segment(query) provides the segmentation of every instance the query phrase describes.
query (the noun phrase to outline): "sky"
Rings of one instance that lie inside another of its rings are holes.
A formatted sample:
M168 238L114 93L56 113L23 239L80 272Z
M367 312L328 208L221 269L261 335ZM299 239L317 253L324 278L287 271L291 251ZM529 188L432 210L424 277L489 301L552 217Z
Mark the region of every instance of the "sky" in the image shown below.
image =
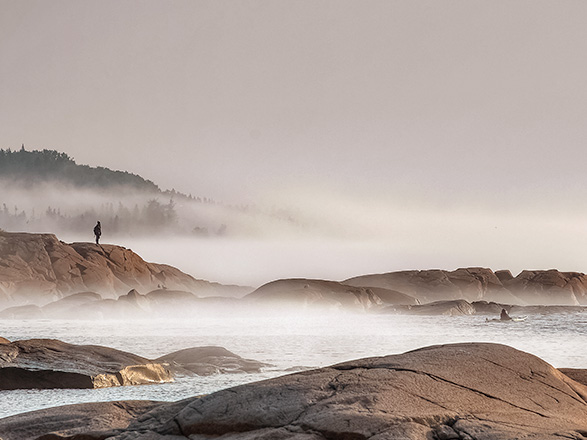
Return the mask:
M306 220L344 231L340 236L384 241L411 256L441 248L438 258L422 259L421 264L441 266L448 255L452 263L579 268L587 266L585 229L587 209L584 197L587 129L587 3L583 1L367 0L160 1L0 0L0 148L55 149L66 152L79 163L131 171L169 188L230 203L256 203L290 208ZM419 265L418 257L409 257L410 264Z

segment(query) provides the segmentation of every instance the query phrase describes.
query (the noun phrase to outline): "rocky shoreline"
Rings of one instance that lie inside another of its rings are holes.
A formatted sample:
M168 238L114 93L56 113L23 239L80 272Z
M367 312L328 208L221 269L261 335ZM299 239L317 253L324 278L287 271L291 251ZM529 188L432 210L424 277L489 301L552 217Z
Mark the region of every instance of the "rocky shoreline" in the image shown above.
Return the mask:
M221 347L210 346L204 347L194 347L167 354L153 360L104 346L68 344L62 341L50 339L36 339L10 342L3 338L4 342L0 341L0 390L73 388L77 389L150 384L172 382L177 375L205 375L250 372L258 372L268 364L243 358Z
M363 359L288 375L171 403L133 401L74 405L26 413L0 420L0 437L4 440L78 439L91 440L170 440L216 438L239 440L261 439L268 440L321 440L332 439L393 440L430 439L491 440L516 438L541 439L584 439L587 434L587 385L571 378L535 356L499 344L465 343L428 347L398 355ZM585 378L575 372L575 379Z
M0 230L0 319L129 319L157 317L190 317L193 313L240 314L269 311L273 308L294 312L343 310L363 313L452 314L479 314L491 309L524 307L524 313L545 312L548 306L559 312L587 307L587 275L577 272L563 272L556 270L526 270L514 277L510 271L475 267L457 269L452 271L440 270L403 271L358 276L342 281L306 279L284 279L272 281L256 289L238 286L227 286L196 279L171 266L146 262L131 250L120 246L88 243L63 243L51 234L11 233Z

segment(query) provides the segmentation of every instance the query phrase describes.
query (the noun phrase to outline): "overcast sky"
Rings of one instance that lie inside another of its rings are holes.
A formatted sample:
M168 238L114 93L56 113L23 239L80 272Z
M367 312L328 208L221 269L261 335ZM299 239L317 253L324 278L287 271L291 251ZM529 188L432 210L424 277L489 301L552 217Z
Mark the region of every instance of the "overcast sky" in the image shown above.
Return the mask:
M433 227L437 213L447 221L456 216L470 226L472 212L492 229L517 224L509 236L495 237L492 242L497 247L523 227L556 243L556 236L543 229L545 217L563 231L568 224L576 240L584 223L587 150L587 1L372 0L160 1L0 0L0 148L51 148L67 152L79 163L131 171L150 179L161 186L233 203L266 200L287 204L313 204L318 211L326 199L380 212L405 208L428 218L422 229ZM565 248L578 262L587 260L583 249ZM487 232L471 227L470 234Z

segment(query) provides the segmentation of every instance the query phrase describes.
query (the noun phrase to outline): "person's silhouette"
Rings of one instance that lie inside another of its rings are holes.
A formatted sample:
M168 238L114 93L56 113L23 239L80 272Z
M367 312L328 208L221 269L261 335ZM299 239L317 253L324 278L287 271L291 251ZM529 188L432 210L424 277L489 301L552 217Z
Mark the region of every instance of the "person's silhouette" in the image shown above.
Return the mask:
M101 230L101 226L100 221L97 221L97 223L95 227L94 228L94 233L96 241L96 244L99 244L99 240L101 236L102 231Z

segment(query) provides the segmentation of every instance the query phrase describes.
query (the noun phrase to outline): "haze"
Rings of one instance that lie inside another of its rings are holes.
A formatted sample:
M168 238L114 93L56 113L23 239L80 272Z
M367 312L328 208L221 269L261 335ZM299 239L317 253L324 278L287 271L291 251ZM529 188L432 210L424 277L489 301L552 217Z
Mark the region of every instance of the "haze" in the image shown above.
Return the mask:
M585 271L587 242L584 231L587 208L584 201L587 125L587 58L587 3L580 1L255 1L62 1L0 0L0 148L53 148L68 153L79 163L131 171L168 188L229 203L284 209L294 213L310 233L300 242L297 233L285 232L243 248L248 238L218 242L189 250L136 243L134 249L148 259L177 265L198 277L255 284L279 276L347 277L367 272L483 265L496 269L551 268Z

